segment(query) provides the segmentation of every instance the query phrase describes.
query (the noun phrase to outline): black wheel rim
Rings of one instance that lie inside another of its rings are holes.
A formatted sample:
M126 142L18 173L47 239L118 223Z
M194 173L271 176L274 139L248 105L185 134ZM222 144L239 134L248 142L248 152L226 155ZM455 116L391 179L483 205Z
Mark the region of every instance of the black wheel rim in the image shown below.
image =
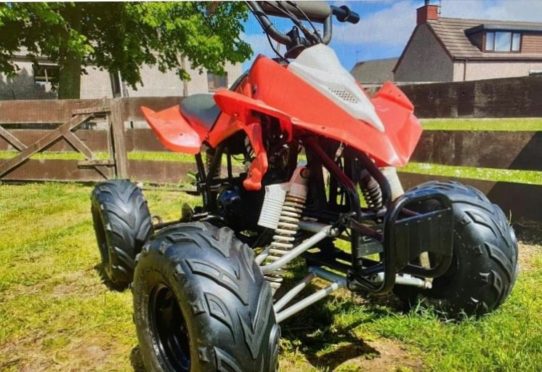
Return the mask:
M188 332L185 321L179 306L176 296L168 286L161 284L152 290L150 295L149 308L151 330L154 339L156 343L160 359L166 363L172 370L179 371L189 371L190 367L190 341Z

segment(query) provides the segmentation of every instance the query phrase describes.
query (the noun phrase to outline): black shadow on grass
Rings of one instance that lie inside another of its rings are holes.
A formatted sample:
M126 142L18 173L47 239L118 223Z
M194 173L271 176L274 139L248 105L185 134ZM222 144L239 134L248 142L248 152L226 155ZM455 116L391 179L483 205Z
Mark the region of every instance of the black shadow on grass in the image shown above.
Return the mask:
M336 298L332 295L302 311L281 323L282 338L295 345L300 345L299 350L314 367L332 370L343 363L354 358L364 358L371 359L379 356L379 352L355 334L354 330L362 324L372 322L380 318L390 315L390 307L394 307L395 303L387 298L378 298L367 302L352 298ZM306 270L304 264L298 264L288 270L293 273L293 278L286 281L280 291L285 292L306 274ZM340 325L333 324L334 317L338 314L350 314L355 313L360 312L358 317L354 316L351 323ZM289 305L293 304L312 292L316 289L311 285L294 299ZM331 346L341 345L327 352L321 353Z
M102 263L101 263L94 266L94 269L98 274L102 282L105 286L111 290L119 292L123 292L124 288L118 286L114 283L111 282L107 277L104 267Z
M305 355L306 359L315 367L333 370L338 366L347 361L354 358L365 358L370 359L380 356L379 352L355 334L354 330L362 324L372 322L384 316L389 316L389 311L381 306L363 305L357 304L347 299L336 300L330 297L295 315L281 324L282 337L294 344L300 344L300 352ZM357 307L365 314L359 319L354 320L350 323L342 326L332 325L334 316L343 313L352 313ZM321 353L328 347L341 344L330 352Z

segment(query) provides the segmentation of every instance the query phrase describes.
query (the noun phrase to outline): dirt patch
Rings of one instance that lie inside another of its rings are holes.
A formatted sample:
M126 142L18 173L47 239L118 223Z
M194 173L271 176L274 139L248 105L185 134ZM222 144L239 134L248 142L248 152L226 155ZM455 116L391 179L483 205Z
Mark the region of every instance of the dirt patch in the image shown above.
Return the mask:
M379 339L369 342L361 341L358 343L348 343L340 345L332 351L326 353L319 356L314 362L318 365L323 365L328 367L332 370L354 370L378 372L396 371L406 369L417 371L422 370L423 364L419 359L408 351L407 347L397 341L386 339Z
M33 336L19 339L0 345L0 371L9 370L26 371L30 372L55 370L62 371L73 371L98 369L108 362L111 356L111 348L110 340L90 337L84 338L75 337L60 330L53 335L42 332L36 332Z
M519 246L519 256L518 258L520 270L525 271L529 271L537 269L540 265L540 261L542 258L542 245L537 245L521 243Z
M308 371L307 363L313 366L314 370L335 371L366 371L377 372L400 371L419 371L423 370L423 363L420 357L411 352L407 347L398 341L383 338L372 341L357 340L356 342L343 342L336 345L332 350L321 353L301 353L295 356L280 359L280 370L289 371Z
M368 344L376 351L376 355L365 358L357 358L348 362L350 365L359 367L359 370L365 370L373 372L395 371L400 370L409 369L413 371L419 371L423 370L423 364L420 358L414 355L402 344L400 342L387 339L380 339L369 343Z

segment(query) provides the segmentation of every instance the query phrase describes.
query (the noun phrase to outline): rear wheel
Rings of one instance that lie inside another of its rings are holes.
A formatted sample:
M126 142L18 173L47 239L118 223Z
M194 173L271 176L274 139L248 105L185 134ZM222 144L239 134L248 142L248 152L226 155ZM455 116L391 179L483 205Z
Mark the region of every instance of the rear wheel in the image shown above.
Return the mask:
M275 371L277 366L280 329L275 320L270 287L264 279L249 247L238 240L230 228L219 228L203 223L185 223L165 229L146 245L138 258L133 284L134 316L142 357L148 371Z
M152 227L151 218L146 201L140 189L130 181L124 180L111 180L97 185L91 195L91 211L103 269L107 283L114 289L125 289L132 281L135 262L135 257L152 233Z
M452 265L444 275L434 279L430 290L423 291L414 287L396 286L395 291L402 300L413 303L419 293L450 315L454 316L463 313L470 315L481 315L492 311L505 301L513 286L517 275L517 259L518 255L517 244L514 232L501 209L496 205L491 203L483 193L471 187L455 182L428 182L414 189L426 188L441 190L452 200L454 219L454 240ZM429 211L434 207L429 203L421 207L420 211Z

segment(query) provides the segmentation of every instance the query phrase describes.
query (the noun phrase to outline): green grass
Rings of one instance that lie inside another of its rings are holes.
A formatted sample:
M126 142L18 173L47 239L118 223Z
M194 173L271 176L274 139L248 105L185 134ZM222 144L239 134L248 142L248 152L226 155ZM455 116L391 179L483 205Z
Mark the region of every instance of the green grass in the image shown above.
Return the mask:
M133 160L173 161L182 162L194 162L194 156L185 154L169 152L163 151L165 152L128 152L128 159ZM84 160L85 156L81 153L73 152L45 151L47 152L43 152L37 153L31 156L31 159L44 160ZM17 155L18 151L0 151L0 160L8 159ZM103 160L109 158L109 154L106 152L94 152L95 159Z
M46 184L0 185L0 371L39 370L129 370L140 364L133 322L130 292L112 292L104 286L96 269L99 259L89 211L89 195L92 187L71 184ZM521 244L522 269L517 284L508 301L496 312L479 320L467 319L458 323L447 322L437 318L431 311L419 309L406 314L399 312L388 302L370 302L341 291L282 324L281 370L298 371L414 370L419 369L441 371L536 371L542 363L542 246ZM197 199L182 193L160 188L145 189L151 211L167 219L179 216L182 202L196 203Z
M495 119L477 118L471 119L421 119L422 125L425 130L443 130L466 131L542 131L542 118L497 118Z
M400 172L409 173L425 174L429 175L450 177L465 178L480 180L496 181L518 183L542 185L542 171L535 171L513 170L485 168L463 167L424 163L416 163L412 162L404 167L400 168Z

